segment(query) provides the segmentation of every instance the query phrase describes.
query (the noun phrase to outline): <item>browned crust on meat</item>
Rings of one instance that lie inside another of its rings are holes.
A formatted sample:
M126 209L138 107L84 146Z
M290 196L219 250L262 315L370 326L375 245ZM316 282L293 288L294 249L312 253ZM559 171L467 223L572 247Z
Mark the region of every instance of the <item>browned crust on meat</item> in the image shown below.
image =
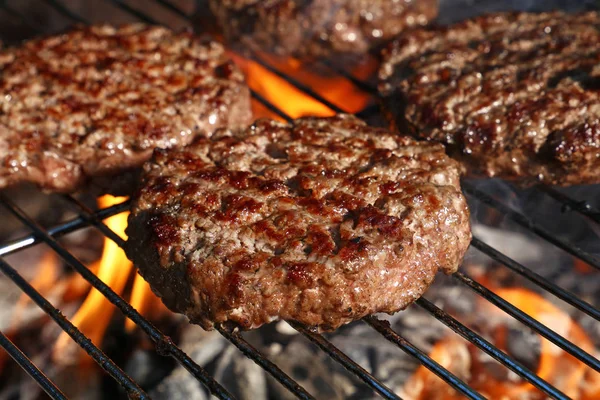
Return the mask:
M19 47L0 50L0 188L22 181L32 181L47 190L65 192L75 191L91 177L120 174L140 165L149 158L155 147L169 147L189 144L197 135L210 135L215 128L224 126L239 127L246 126L251 118L249 91L242 74L226 56L222 45L184 33L175 33L163 27L136 24L119 27L104 25L77 28L63 34L31 40Z
M374 312L393 313L406 307L426 290L438 270L450 273L456 270L470 242L469 212L459 186L458 164L446 156L442 145L417 141L368 126L353 116L341 115L336 117L299 119L290 125L268 120L258 121L246 131L218 131L212 138L199 140L184 150L155 152L154 157L145 166L143 187L134 200L127 230L126 252L167 306L209 329L216 323L230 321L244 329L254 328L277 319L295 320L326 331Z
M505 13L482 16L446 28L420 29L400 36L386 51L380 73L380 89L387 115L398 130L446 143L452 156L463 161L472 174L483 174L528 183L539 182L561 185L600 183L600 18L597 12L574 14L553 13Z
M409 27L425 25L436 17L438 9L437 0L302 0L209 0L210 6L225 36L230 43L240 42L244 43L251 42L266 51L271 51L280 55L291 55L303 58L326 57L342 54L354 54L362 57L371 49Z

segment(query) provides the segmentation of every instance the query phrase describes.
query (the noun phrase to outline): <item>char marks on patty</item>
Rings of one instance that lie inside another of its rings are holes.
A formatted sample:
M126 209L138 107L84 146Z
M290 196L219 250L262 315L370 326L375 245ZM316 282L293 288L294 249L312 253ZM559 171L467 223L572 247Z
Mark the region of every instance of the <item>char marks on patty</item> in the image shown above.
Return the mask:
M154 147L169 147L189 144L197 135L209 135L218 127L244 127L251 121L250 96L242 74L228 58L221 44L196 37L190 33L176 33L162 27L135 24L119 27L103 25L76 28L65 33L31 40L18 47L0 50L0 188L22 181L31 181L50 191L70 192L78 189L91 178L121 175L139 166L150 157Z
M416 30L400 36L384 53L384 61L380 70L380 89L386 114L398 130L447 144L450 154L464 162L471 173L500 177L525 183L540 182L561 185L600 183L600 15L595 12L572 14L552 12L548 13L504 13L481 16L451 26Z
M246 330L278 319L295 320L322 330L332 330L343 324L375 312L395 312L404 308L423 293L439 270L450 273L456 270L470 242L469 212L459 186L459 165L446 156L441 145L399 136L382 129L369 127L353 116L342 115L330 118L303 118L288 124L262 119L246 130L219 130L210 138L202 138L182 150L158 150L144 168L142 189L134 199L128 226L126 252L166 305L210 330L214 323L231 322Z

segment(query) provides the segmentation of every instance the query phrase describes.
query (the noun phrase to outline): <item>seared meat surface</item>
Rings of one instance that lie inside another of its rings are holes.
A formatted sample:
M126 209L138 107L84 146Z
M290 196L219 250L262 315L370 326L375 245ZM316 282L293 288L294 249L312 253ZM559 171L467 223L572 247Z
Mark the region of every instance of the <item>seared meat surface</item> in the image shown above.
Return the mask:
M290 55L302 58L329 57L340 54L352 54L361 57L371 49L409 27L425 25L437 15L438 5L436 0L241 0L208 0L211 8L223 33L229 42L253 43L263 50L282 55Z
M418 141L369 126L351 115L341 115L333 118L304 118L288 124L267 120L259 120L247 130L219 130L210 138L201 138L185 149L157 150L144 168L142 189L134 199L127 232L126 252L155 291L172 310L186 314L191 321L211 330L214 323L229 322L244 329L252 329L277 319L296 320L326 332L371 313L381 312L392 313L404 308L424 293L439 269L448 274L456 270L470 242L469 212L459 186L459 164L446 156L442 145Z
M117 28L107 25L80 27L60 35L40 38L25 42L22 46L3 49L0 54L0 188L22 181L31 181L50 191L69 192L77 190L92 177L109 184L124 181L126 176L150 157L155 147L170 147L188 144L197 136L209 135L218 127L245 127L251 120L250 97L242 74L226 56L223 47L217 43L200 39L188 33L175 33L165 28L136 24Z
M482 16L447 27L420 29L400 36L384 53L384 62L380 71L380 88L386 113L393 125L402 132L445 143L451 155L462 161L471 173L519 181L524 184L539 182L558 185L600 183L600 16L595 12L572 14L553 12L549 13L505 13Z

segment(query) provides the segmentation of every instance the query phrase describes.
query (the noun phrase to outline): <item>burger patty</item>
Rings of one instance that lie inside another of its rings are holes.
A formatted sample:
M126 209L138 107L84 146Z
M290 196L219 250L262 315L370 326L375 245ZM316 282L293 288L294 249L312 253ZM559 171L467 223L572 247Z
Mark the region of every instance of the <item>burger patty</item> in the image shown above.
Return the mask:
M445 155L442 145L399 136L382 129L369 127L353 116L342 115L330 118L304 118L288 124L262 119L246 130L219 130L210 138L201 138L187 148L168 151L157 149L151 161L145 164L142 188L134 199L127 229L126 253L167 306L174 311L183 313L206 329L227 321L243 329L251 329L278 319L298 321L325 332L375 312L393 313L406 307L427 289L439 269L449 274L456 270L470 242L469 212L459 185L459 165Z
M290 55L304 58L329 57L335 54L352 54L362 56L375 46L397 34L405 28L426 24L436 16L438 8L437 0L300 0L208 0L210 7L228 42L250 42L258 45L261 49L281 55Z
M384 53L384 62L380 70L380 90L386 114L399 131L446 143L451 155L462 161L471 173L500 177L525 183L543 182L547 184L568 185L600 182L600 16L595 12L572 14L554 12L550 13L506 13L481 16L452 26L417 30L400 36Z
M118 28L107 25L80 27L63 34L31 40L18 47L3 49L0 54L0 188L22 181L31 181L49 191L72 192L93 177L117 176L120 180L125 172L140 166L150 157L155 146L164 148L189 144L195 137L209 135L218 127L245 127L251 120L250 95L242 74L226 56L222 45L184 33L175 33L163 27L135 24Z

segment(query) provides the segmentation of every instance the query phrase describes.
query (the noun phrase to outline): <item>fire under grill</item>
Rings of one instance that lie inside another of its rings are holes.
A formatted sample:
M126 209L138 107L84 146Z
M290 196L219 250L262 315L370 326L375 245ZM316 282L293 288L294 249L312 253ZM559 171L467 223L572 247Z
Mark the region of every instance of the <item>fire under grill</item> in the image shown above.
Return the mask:
M58 240L65 235L92 226L122 248L124 240L103 222L106 218L127 211L128 201L106 208L93 211L81 201L71 196L62 197L76 213L76 217L47 229L26 213L16 201L6 194L0 194L0 203L32 233L0 245L0 270L71 337L89 356L133 398L145 399L150 397L135 380L79 330L41 293L3 258L44 243L114 305L154 342L158 354L171 357L207 388L210 393L220 399L231 399L235 396L122 297L101 280ZM521 228L591 269L590 279L598 280L600 259L587 243L581 243L547 228L537 214L528 212L534 201L550 202L560 209L563 217L578 218L596 232L600 232L600 211L594 203L577 198L572 192L546 187L527 189L528 197L523 208L512 197L494 190L485 182L463 181L463 187L474 214L485 208L494 216ZM600 361L596 355L530 315L527 311L503 298L488 281L474 277L462 268L450 278L460 287L496 307L521 324L522 329L535 332L581 362L593 374L600 373ZM457 338L461 337L550 398L565 399L570 397L547 381L531 367L491 342L480 332L455 318L442 304L428 299L428 294L413 305L448 327ZM489 243L489 236L475 229L472 247L494 264L494 268L520 276L539 292L551 295L587 316L598 330L600 311L597 306L598 297L590 299L525 265ZM476 399L486 398L462 379L434 360L430 354L392 328L389 322L377 316L370 316L357 323L365 324L414 360L467 398ZM291 327L382 397L392 399L401 398L374 373L370 372L334 343L329 336L318 334L297 323L290 323ZM218 332L298 399L315 398L278 365L245 339L244 334L217 326ZM181 26L192 26L195 20L178 2L163 0L133 2L115 1L93 2L96 9L106 6L118 9L122 18L152 23L165 23L146 11L145 6L151 3L177 18ZM65 394L4 333L0 332L0 345L16 362L52 399L66 399ZM252 53L243 56L285 81L301 93L335 112L345 112L344 104L336 104L260 55ZM58 27L46 27L33 16L8 1L0 1L0 9L16 28L20 26L27 35L45 34ZM69 23L90 23L89 14L72 5L73 1L44 0L36 2ZM353 73L323 62L319 67L329 71L332 76L341 76L373 99L377 94L372 81L357 78ZM254 90L253 99L274 114L285 120L293 119L283 109ZM377 104L370 104L356 114L369 121L380 120ZM6 37L1 38L7 43L18 39L5 27L0 29ZM498 182L511 193L523 191Z

